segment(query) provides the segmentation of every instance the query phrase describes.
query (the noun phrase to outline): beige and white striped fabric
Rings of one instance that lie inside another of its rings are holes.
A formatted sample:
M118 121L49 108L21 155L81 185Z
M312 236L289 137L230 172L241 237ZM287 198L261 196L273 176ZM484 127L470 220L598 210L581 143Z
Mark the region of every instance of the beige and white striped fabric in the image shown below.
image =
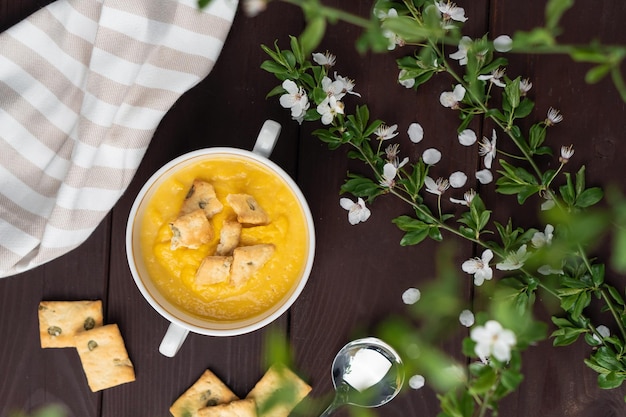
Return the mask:
M237 9L237 0L213 0L208 8L199 11L195 0L57 0L0 35L0 277L12 275L32 268L66 253L85 241L120 197L130 182L161 119L179 96L203 79L211 70L221 50Z

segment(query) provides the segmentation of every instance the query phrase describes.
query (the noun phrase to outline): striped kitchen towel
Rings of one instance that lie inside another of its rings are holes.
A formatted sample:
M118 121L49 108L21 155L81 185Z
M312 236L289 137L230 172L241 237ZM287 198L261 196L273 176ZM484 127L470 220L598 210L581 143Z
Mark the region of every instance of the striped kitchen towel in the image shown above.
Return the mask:
M204 78L211 70L221 50L237 9L237 0L213 0L206 9L199 11L195 0L58 0L37 12L0 35L0 278L33 268L68 252L85 241L121 196L131 180L161 119L180 96Z

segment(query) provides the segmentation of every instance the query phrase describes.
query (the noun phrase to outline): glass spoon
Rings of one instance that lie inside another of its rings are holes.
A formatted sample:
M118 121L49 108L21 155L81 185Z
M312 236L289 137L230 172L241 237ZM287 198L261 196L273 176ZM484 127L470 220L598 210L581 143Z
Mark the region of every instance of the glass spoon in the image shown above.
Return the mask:
M337 354L332 365L332 376L335 393L334 399L320 417L328 417L340 407L347 404L370 408L380 406L392 400L400 391L404 382L404 372L401 358L393 348L381 340L372 337L355 340L345 345Z

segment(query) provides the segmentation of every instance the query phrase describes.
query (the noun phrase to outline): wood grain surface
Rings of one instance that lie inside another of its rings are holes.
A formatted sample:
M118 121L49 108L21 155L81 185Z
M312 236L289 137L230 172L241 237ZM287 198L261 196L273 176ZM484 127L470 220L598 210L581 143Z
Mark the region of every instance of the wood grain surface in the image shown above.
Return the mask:
M400 247L401 233L391 223L392 218L409 212L403 204L385 196L375 201L369 221L352 227L339 203L339 190L347 171L367 173L365 166L346 157L346 150L331 151L310 134L318 125L296 124L276 100L264 97L278 82L258 67L265 58L259 44L272 45L276 40L286 48L289 34L300 34L305 24L299 8L272 1L267 11L252 19L238 13L222 54L210 76L180 99L161 122L134 180L123 197L86 243L65 256L26 273L0 280L0 417L8 416L14 410L31 411L49 402L65 404L73 417L167 417L169 405L209 367L239 396L245 396L264 372L264 346L268 328L242 336L219 338L191 334L175 358L165 358L156 350L169 324L149 306L135 286L126 261L124 236L129 210L138 191L150 175L175 156L203 147L230 146L251 149L263 120L274 119L284 126L272 159L294 177L309 202L316 225L317 250L313 271L304 291L291 310L270 327L288 334L297 367L313 387L311 398L326 399L331 392L330 365L336 351L353 337L372 333L383 318L404 312L401 295L407 287L420 287L437 278L436 258L439 246L429 241L415 247ZM550 106L560 109L566 119L549 133L552 147L574 144L576 164L586 164L589 184L625 187L626 107L609 81L590 86L583 82L586 67L559 56L511 55L507 75L529 77L533 83L532 96L536 104L533 119L543 119ZM347 106L368 103L372 116L399 125L402 154L416 159L427 146L442 149L444 157L432 174L444 176L456 170L478 168L481 163L474 148L459 148L456 135L457 115L439 106L438 95L452 85L450 78L438 77L417 93L399 86L394 58L411 53L407 47L389 54L358 54L353 45L360 32L348 24L331 25L319 49L337 54L336 71L355 80L362 98L348 97ZM581 362L591 349L582 342L555 350L548 339L524 353L523 371L525 378L519 391L502 401L502 417L613 417L626 415L625 388L605 392L597 387L595 374ZM37 306L40 300L70 300L103 299L106 323L118 323L135 366L137 381L97 393L90 393L77 356L71 349L40 349L38 337ZM458 1L469 17L466 28L473 35L510 33L542 24L544 3L497 0ZM607 43L626 43L623 27L626 7L622 0L608 0L600 3L580 0L565 16L563 40L580 43L598 38ZM420 390L410 390L375 412L382 416L436 417L439 403L428 385ZM536 213L522 211L514 198L504 197L470 179L486 201L502 219L510 216L522 226L536 225ZM10 27L50 1L6 0L0 1L0 31ZM331 4L367 16L373 1L327 0ZM426 131L423 143L410 144L405 131L411 122L420 122ZM457 263L475 254L469 243L445 236L453 243ZM460 355L460 336L441 345L452 355ZM470 280L458 283L469 305L472 301L472 286ZM619 288L626 286L626 278L610 271L607 279ZM471 128L488 137L493 126L475 121ZM313 406L306 414L313 416L319 410ZM336 416L347 416L350 410L343 409ZM548 311L537 311L547 319Z

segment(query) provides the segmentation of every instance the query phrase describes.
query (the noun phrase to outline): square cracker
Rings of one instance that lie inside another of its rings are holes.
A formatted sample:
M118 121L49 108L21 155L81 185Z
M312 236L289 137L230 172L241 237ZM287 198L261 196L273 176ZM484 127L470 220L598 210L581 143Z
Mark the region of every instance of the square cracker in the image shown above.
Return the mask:
M237 221L244 224L259 225L264 225L269 223L269 217L253 196L246 194L229 194L226 198L227 201L237 215Z
M194 384L183 393L171 406L169 411L175 417L197 417L198 410L208 406L228 403L239 399L217 376L207 369Z
M122 336L116 324L110 324L77 334L74 339L76 346L90 389L94 392L122 384L134 381L135 377L134 368L128 356Z
M198 209L202 209L208 219L212 218L216 214L222 211L223 205L217 197L214 188L211 183L199 179L195 179L186 196L181 209L180 214L181 215L187 214Z
M231 401L230 403L212 406L199 409L197 415L199 417L257 417L255 400L250 399Z
M257 406L257 412L259 417L287 417L300 401L306 397L312 388L288 368L282 365L272 365L245 398L250 399L254 399Z
M52 348L75 347L74 336L77 334L103 325L103 318L102 303L99 299L95 301L44 301L40 302L38 309L40 340L42 348Z
M231 283L236 286L244 284L247 280L266 264L273 254L275 250L275 246L272 244L258 244L260 245L244 246L236 248L233 252L233 259L231 269Z
M230 270L233 259L233 256L207 256L202 261L195 275L195 283L198 285L210 285L222 282L228 281L230 276Z

